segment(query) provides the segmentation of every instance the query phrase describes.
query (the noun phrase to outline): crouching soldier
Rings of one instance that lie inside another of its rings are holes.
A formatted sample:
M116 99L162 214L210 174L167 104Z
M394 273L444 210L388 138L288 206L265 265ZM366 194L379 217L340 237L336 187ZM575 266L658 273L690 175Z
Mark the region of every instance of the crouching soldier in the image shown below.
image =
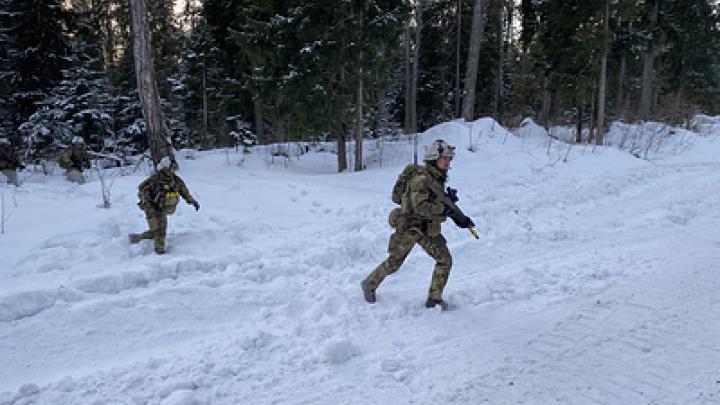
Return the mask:
M0 140L0 170L7 177L7 182L16 186L19 186L17 174L17 169L24 169L25 165L21 163L14 149L7 138L2 137Z
M83 169L89 169L91 166L91 159L90 155L86 149L83 137L75 136L72 141L71 146L65 149L58 161L59 165L66 170L66 176L67 180L81 184L85 183L85 179L82 173Z
M191 195L183 180L174 173L178 168L177 164L168 157L163 157L156 167L156 172L140 184L138 195L140 201L138 205L145 213L150 229L142 233L129 235L130 243L138 243L144 239L153 239L156 254L164 254L167 223L167 215L173 214L181 197L189 204L195 207L196 211L199 210L199 204Z
M452 265L452 258L447 245L447 241L441 233L441 224L450 216L459 227L468 228L476 235L473 222L459 210L455 204L457 198L454 190L448 189L448 194L443 190L455 148L442 140L437 140L425 147L424 166L409 164L400 175L393 189L393 201L401 206L391 212L389 223L396 230L389 239L388 258L366 277L361 284L365 300L370 303L376 302L376 289L387 276L397 271L415 245L419 244L436 262L425 306L431 308L439 305L444 311L448 307L442 296Z

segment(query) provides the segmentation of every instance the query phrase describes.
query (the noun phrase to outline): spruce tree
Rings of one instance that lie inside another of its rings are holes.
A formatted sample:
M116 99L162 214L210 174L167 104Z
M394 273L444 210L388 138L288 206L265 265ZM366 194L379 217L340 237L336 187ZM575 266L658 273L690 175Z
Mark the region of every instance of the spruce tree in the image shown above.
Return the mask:
M67 59L69 67L62 70L62 80L54 87L48 91L48 97L35 103L40 108L19 127L31 147L31 154L46 155L58 146L68 145L74 136L81 136L90 147L97 151L106 150L113 152L117 149L114 130L113 113L116 102L103 68L101 43L91 10L78 7L72 12L68 13L67 26L70 34L68 38L69 52Z
M17 140L16 128L37 110L37 102L47 98L49 90L62 79L62 70L68 64L65 58L71 51L63 28L67 17L59 0L2 0L2 13L0 13L0 59L2 63L0 78L2 93L0 97L0 115L4 133Z

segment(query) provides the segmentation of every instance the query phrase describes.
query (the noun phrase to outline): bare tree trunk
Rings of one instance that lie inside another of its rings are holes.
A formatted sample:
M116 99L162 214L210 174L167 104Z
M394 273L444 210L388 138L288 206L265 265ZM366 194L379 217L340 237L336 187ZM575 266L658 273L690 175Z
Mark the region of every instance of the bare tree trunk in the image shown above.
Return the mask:
M468 55L465 84L465 95L463 101L463 117L465 121L469 122L474 119L475 109L475 100L479 58L483 37L485 21L485 17L483 7L484 5L483 0L475 0Z
M363 80L362 76L363 72L362 68L359 69L359 74L357 90L356 109L355 147L355 171L363 171L363 155L362 151L363 147L363 130L364 126L363 121Z
M410 97L410 111L411 115L410 126L410 133L413 134L413 163L418 165L418 132L417 105L417 95L419 72L419 58L421 46L421 40L423 9L423 0L417 0L416 11L415 44L414 45L412 63L412 81Z
M498 62L499 60L495 81L495 91L493 105L493 115L496 121L499 121L498 116L500 99L502 98L503 86L503 72L505 52L504 41L504 31L505 9L505 5L502 1L500 12L498 16L496 38L496 44L498 48L498 55L499 53Z
M343 172L348 168L347 159L346 139L347 129L346 122L341 122L340 130L337 139L338 144L337 148L338 158L338 172Z
M253 98L254 125L254 130L259 142L264 144L266 142L264 130L264 122L262 106L260 98L257 94Z
M624 101L624 88L625 78L627 70L627 55L623 52L620 57L620 66L618 78L618 86L616 102L617 116L618 118L623 119L625 118L625 106L623 105Z
M577 116L576 127L576 137L575 142L579 144L582 143L583 135L582 137L583 124L582 126L583 112L583 103L581 102L577 102L576 109Z
M404 32L405 58L405 107L404 126L406 133L411 133L411 105L412 82L412 63L410 51L411 47L410 27L409 23Z
M461 32L462 22L462 0L457 0L457 19L456 42L456 58L455 81L454 118L458 118L460 115L460 65L462 38Z
M203 65L203 113L202 120L203 118L202 131L203 147L209 148L210 146L208 143L208 111L207 96L206 75L206 71Z
M609 34L610 0L605 0L604 15L604 26L605 40L603 46L603 54L601 60L601 64L599 84L598 103L598 118L597 116L598 127L597 136L595 140L597 145L602 145L605 131L605 110L606 88L608 49Z
M590 120L588 129L589 129L588 143L592 143L595 138L595 113L596 109L595 106L596 100L595 89L593 88L592 94L591 101Z
M641 119L646 120L649 118L650 108L652 100L652 94L654 67L654 63L656 47L655 33L658 19L659 5L659 0L648 0L648 17L650 24L649 28L650 34L650 38L648 42L648 47L645 53L642 77L642 84L640 106L640 115Z
M513 19L515 7L515 0L507 0L506 6L507 8L507 39L506 43L508 48L508 54L509 56L511 51L512 53L512 49L511 45L514 37L513 24Z
M156 165L163 157L172 156L172 152L170 143L164 134L162 112L160 108L160 100L153 63L152 52L152 43L149 29L147 7L146 0L130 0L131 4L132 20L134 61L139 96L147 128L149 146L152 160Z
M277 94L277 98L274 107L274 115L277 119L275 125L276 129L275 138L275 143L285 143L286 138L286 134L288 127L287 117L283 113L283 109L282 107L285 101L284 97L284 93L281 91ZM344 77L341 79L344 80Z
M386 85L381 75L380 71L376 70L374 79L376 100L377 105L376 107L377 113L376 136L383 139L386 134L388 118L388 110L386 102L386 93L387 95ZM386 47L381 47L379 58L384 58L386 55Z
M387 106L385 102L386 92L385 86L381 84L381 81L379 75L376 80L377 86L377 92L378 130L378 136L382 138L386 135L387 129L388 115L388 111Z
M551 94L551 101L552 99L550 115L552 124L558 121L558 117L561 113L562 109L562 104L563 98L556 92Z
M109 2L102 2L98 0L93 3L93 9L98 10L100 38L101 38L102 56L102 66L104 67L107 80L111 83L114 83L113 70L112 55L114 47L114 31L112 26L113 20L110 16L110 6Z
M550 80L548 74L546 73L543 79L543 94L542 107L543 125L545 130L548 131L551 125L550 115L550 111L551 95L549 87L550 87Z
M448 85L448 81L447 66L443 65L440 68L438 73L440 77L441 90L440 94L446 95L449 91ZM440 108L441 108L440 117L441 121L447 121L453 119L453 114L448 112L451 108L443 96Z
M417 95L419 72L419 57L421 44L421 40L423 5L423 0L417 0L416 11L415 43L413 48L412 67L412 81L410 97L410 111L411 115L410 128L411 133L416 134L418 130L417 107Z

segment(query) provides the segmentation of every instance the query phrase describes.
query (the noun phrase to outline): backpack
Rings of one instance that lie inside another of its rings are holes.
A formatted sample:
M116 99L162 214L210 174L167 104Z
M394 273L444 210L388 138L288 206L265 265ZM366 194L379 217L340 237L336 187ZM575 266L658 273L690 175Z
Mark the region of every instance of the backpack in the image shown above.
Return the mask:
M403 204L403 200L407 200L406 195L408 191L408 184L410 179L415 176L426 172L425 168L421 165L409 164L405 168L400 174L397 179L392 191L392 201L397 204L402 205L404 210L406 204Z
M144 200L152 204L157 209L159 209L166 214L172 214L175 212L180 196L173 178L168 182L158 179L151 183L143 192L141 189L141 194L144 194Z

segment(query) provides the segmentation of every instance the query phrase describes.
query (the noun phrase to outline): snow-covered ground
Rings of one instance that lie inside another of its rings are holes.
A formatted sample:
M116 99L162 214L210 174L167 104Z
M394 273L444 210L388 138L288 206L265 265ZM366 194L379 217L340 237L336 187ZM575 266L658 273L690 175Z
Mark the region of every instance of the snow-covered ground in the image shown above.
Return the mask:
M83 186L66 183L60 175L22 174L22 188L2 187L9 220L0 241L0 404L683 404L720 404L720 181L720 141L715 133L683 133L681 142L658 145L649 161L612 147L570 146L524 130L516 137L486 118L469 127L456 122L440 125L423 134L422 144L441 137L459 146L449 184L459 189L460 205L475 221L482 238L478 241L448 221L443 228L455 260L445 296L457 309L443 313L423 306L434 263L417 247L397 274L382 283L375 306L364 303L358 283L385 257L390 230L385 219L392 206L389 192L403 164L413 157L411 146L405 142L383 145L382 153L369 142L367 172L334 174L335 155L316 152L273 164L262 154L244 156L218 151L198 153L195 160L182 160L180 173L201 205L199 212L184 204L169 219L167 256L156 256L149 241L129 246L126 234L145 229L145 218L136 206L136 186L148 174L139 172L114 178L111 209L101 208L100 184L95 177Z

